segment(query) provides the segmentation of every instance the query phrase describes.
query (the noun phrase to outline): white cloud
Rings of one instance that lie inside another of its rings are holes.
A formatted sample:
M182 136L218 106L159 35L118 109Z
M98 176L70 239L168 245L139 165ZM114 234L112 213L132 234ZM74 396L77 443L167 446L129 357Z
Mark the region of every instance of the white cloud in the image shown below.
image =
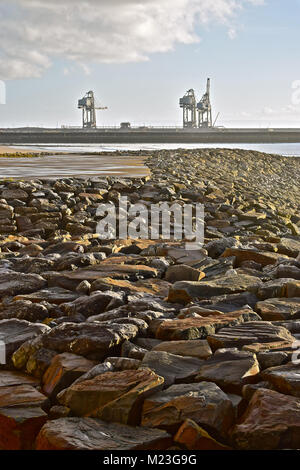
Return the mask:
M102 63L122 63L148 60L151 53L162 53L171 50L179 43L190 44L199 42L198 30L199 26L214 23L224 24L231 38L236 34L230 22L245 4L261 5L263 0L0 0L0 80L41 76L46 69L50 67L55 57L77 62L88 74L88 64L95 62Z

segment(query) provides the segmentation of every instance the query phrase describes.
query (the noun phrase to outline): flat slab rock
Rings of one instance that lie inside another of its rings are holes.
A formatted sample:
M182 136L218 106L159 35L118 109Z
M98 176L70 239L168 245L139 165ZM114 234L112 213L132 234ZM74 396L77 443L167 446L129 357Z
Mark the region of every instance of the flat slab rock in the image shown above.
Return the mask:
M138 331L138 327L130 324L123 325L119 324L112 324L104 326L99 323L83 323L79 324L73 323L64 323L54 328L42 337L43 347L59 352L57 353L69 352L75 354L81 355L86 357L92 355L96 358L101 359L110 353L125 340L129 340L135 337Z
M252 320L256 320L259 319L258 315L251 310L247 309L246 310L238 311L225 314L220 314L214 315L214 314L204 317L189 318L169 320L154 320L150 325L150 329L154 332L156 339L167 340L189 340L205 338L209 335L213 334L217 330L230 325L234 325Z
M0 273L0 297L7 295L13 296L19 294L28 294L36 291L47 286L47 281L37 274L25 274L11 271L11 272Z
M181 281L175 282L169 291L168 300L170 302L176 302L185 304L191 302L194 298L203 299L228 294L240 293L246 291L256 285L260 285L261 281L256 277L244 274L232 274L234 275L221 276L210 281Z
M31 323L25 320L11 319L7 320L0 320L0 336L1 340L5 345L6 358L6 362L8 362L14 352L25 342L50 331L50 327L46 325L41 324L37 323Z
M201 359L206 359L212 355L211 348L206 340L187 340L185 341L164 341L160 343L153 347L153 351L164 351L173 354L181 356L186 356L193 357Z
M241 419L240 423L233 428L232 435L232 440L236 448L246 450L265 450L288 449L300 449L300 399L279 393L275 391L266 389L259 389L254 394L245 413Z
M234 393L241 394L243 386L246 384L258 381L257 377L260 371L259 364L255 355L248 352L235 350L228 350L217 353L202 364L197 374L194 378L194 381L198 382L205 381L210 381L215 383L227 393Z
M250 345L254 343L269 343L283 341L288 342L292 344L295 340L295 339L288 330L283 327L276 326L269 322L258 321L254 321L227 328L223 328L218 331L218 333L208 336L207 339L212 349L216 350L220 348L232 348L234 347L241 348L245 345Z
M146 399L143 406L142 419L142 425L147 427L164 429L172 432L176 432L181 424L187 419L191 419L201 426L217 435L225 435L233 423L234 415L232 402L229 398L216 384L207 382L200 383L173 385L164 391L158 392Z
M262 301L257 303L255 309L262 319L266 321L276 321L294 319L300 319L300 296L295 298L273 298Z
M164 386L167 387L175 383L187 381L197 374L203 362L202 360L194 357L185 357L169 353L165 351L150 351L145 354L140 367L147 367L154 371L155 373L164 378Z
M171 437L167 432L156 429L148 429L139 427L135 427L114 423L107 423L97 419L72 417L74 418L63 418L51 421L45 424L41 430L36 440L36 450L104 450L114 451L143 450L160 450L167 449L172 443Z
M78 298L80 294L58 287L53 287L46 289L42 289L36 292L29 294L23 294L15 296L14 300L28 300L32 302L38 303L44 301L50 302L50 303L58 305L67 302L71 302Z
M153 393L162 388L164 379L156 374L151 369L140 369L138 370L126 370L118 372L106 372L91 379L81 381L70 386L58 395L59 402L71 409L73 414L79 416L90 416L99 418L109 422L118 422L123 424L138 425L140 421L141 408L143 400L148 394Z

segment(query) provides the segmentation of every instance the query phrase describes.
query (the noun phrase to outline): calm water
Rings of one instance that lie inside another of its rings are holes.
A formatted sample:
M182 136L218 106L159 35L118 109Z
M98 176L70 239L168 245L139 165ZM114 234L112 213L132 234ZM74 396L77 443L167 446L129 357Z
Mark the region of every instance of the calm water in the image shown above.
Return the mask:
M285 156L300 156L300 143L294 144L291 144L101 144L97 145L93 144L85 144L77 145L79 144L67 145L44 145L22 146L22 148L52 151L58 151L82 153L91 152L107 152L119 150L122 151L149 150L170 149L172 150L180 148L190 149L203 148L228 148L232 149L237 148L249 150L254 150L268 153L284 155Z

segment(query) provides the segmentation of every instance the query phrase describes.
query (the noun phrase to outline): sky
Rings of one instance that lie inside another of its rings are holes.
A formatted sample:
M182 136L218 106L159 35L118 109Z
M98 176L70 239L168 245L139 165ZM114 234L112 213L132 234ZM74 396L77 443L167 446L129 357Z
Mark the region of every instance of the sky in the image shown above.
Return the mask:
M300 66L299 55L300 33L300 0L0 0L0 127L39 126L48 127L81 126L81 112L77 107L77 102L89 89L94 91L98 105L109 109L97 111L97 126L117 126L125 120L135 125L182 126L182 111L179 107L179 99L189 89L193 87L199 100L205 90L207 76L211 78L211 94L214 118L219 114L217 125L228 127L300 127Z

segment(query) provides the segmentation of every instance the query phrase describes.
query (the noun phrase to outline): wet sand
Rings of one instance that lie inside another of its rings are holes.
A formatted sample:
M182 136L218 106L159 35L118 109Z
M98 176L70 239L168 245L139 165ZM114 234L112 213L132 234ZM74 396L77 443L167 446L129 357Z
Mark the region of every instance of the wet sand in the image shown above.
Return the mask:
M136 177L142 177L149 174L149 169L143 164L146 157L142 157L131 155L96 155L74 154L58 154L31 158L0 158L0 178L20 178L24 179L37 178L51 178L73 176L79 177L92 176L109 176ZM39 153L41 152L28 150L23 153ZM12 150L10 153L16 153L16 149L8 148ZM0 154L3 148L4 147L0 147ZM9 153L6 150L2 153Z

